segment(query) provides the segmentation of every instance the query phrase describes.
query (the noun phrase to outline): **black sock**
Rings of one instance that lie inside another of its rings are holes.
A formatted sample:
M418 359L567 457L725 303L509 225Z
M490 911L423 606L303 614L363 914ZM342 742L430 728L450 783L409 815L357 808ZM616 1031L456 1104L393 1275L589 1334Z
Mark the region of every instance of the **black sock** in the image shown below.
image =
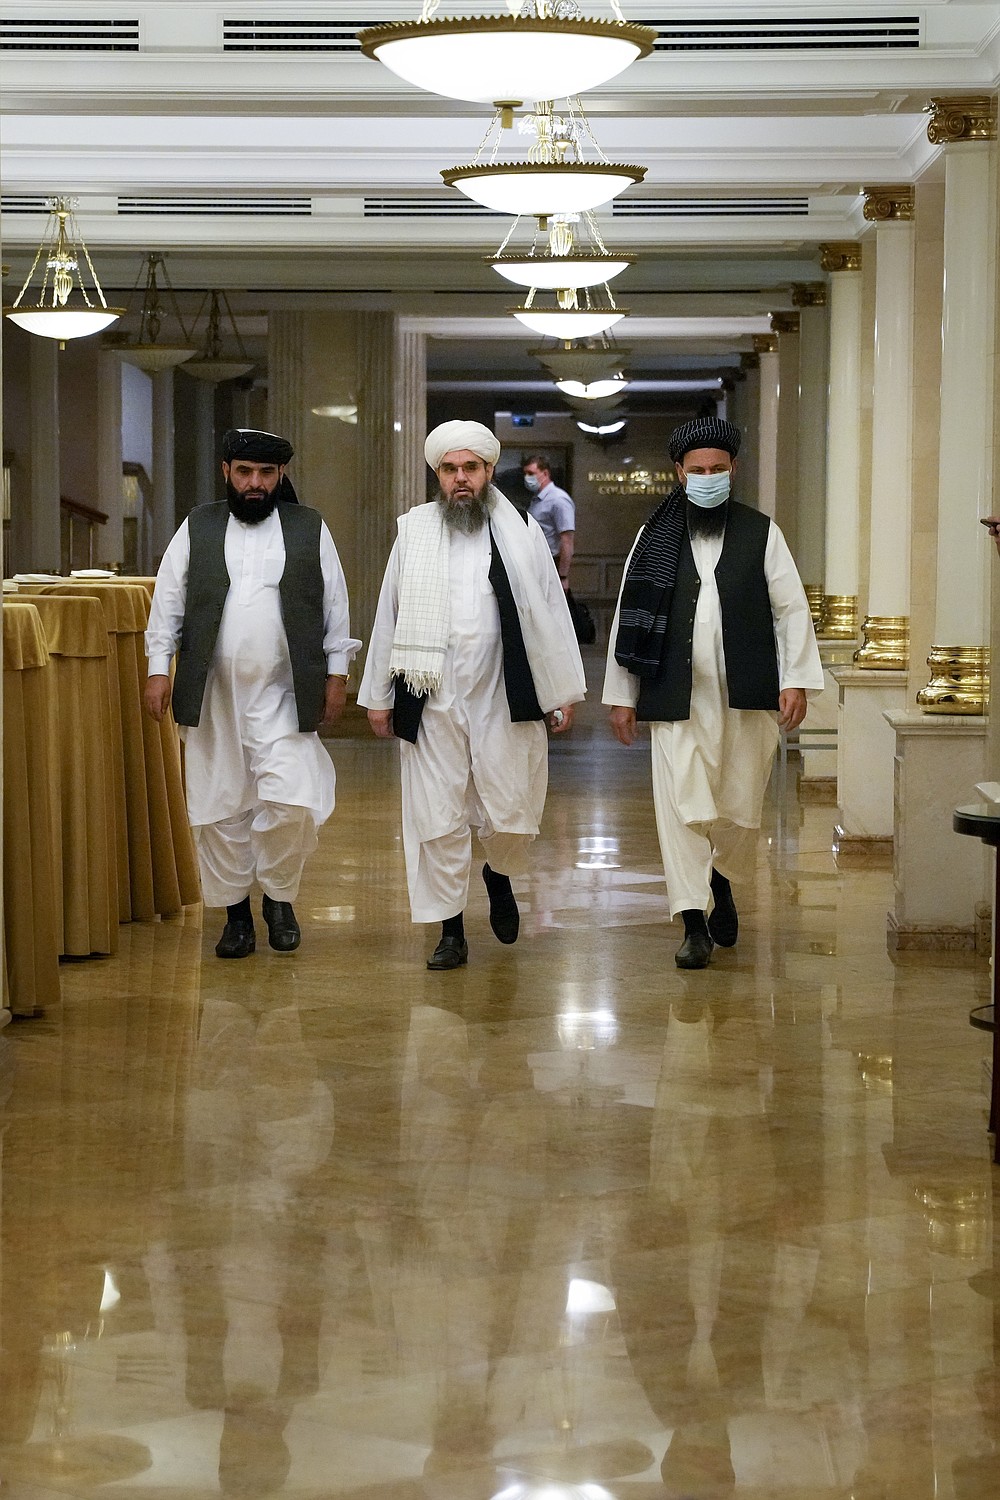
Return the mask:
M234 905L227 906L227 921L246 922L253 922L250 898L248 894L241 902Z
M695 933L701 933L708 937L707 919L704 912L696 909L688 909L681 912L685 930L685 936L689 936Z
M464 941L464 913L460 913L455 916L445 919L442 923L442 938L454 937Z

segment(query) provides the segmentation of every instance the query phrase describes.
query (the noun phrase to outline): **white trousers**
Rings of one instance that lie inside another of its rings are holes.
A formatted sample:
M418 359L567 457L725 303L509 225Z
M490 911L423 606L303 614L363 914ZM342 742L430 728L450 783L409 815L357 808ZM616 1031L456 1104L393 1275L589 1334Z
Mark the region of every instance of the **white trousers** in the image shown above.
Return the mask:
M657 830L666 881L671 917L684 910L710 911L713 905L710 882L713 867L732 882L750 881L754 876L759 827L746 827L721 818L706 822L687 822L677 804L669 761L654 733L652 739L652 779Z
M468 826L431 840L421 841L408 836L404 819L404 846L412 922L417 923L441 922L464 911L468 903L472 853L472 834ZM535 835L495 832L487 820L477 831L478 842L484 858L495 872L513 877L526 872L528 851Z
M315 817L310 809L283 803L265 802L238 815L214 823L195 825L192 830L200 866L203 900L207 907L235 906L249 894L255 880L272 900L290 902L297 898L305 859L315 850L318 840Z

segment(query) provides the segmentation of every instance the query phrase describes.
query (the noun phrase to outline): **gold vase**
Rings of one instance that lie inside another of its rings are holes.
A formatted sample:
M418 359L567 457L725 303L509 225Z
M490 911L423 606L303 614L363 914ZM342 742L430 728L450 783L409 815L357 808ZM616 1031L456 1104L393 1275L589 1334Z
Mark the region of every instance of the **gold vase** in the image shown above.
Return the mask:
M804 590L809 605L814 627L818 628L822 617L825 598L825 594L822 585L805 585Z
M909 617L901 616L866 616L863 627L863 644L854 654L853 660L858 667L874 670L907 670L909 662Z
M935 646L926 660L932 674L930 682L917 694L917 704L927 713L979 715L985 713L989 702L989 683L990 651L987 647Z
M858 636L858 619L857 596L827 594L824 598L823 612L817 634L824 639L853 640Z

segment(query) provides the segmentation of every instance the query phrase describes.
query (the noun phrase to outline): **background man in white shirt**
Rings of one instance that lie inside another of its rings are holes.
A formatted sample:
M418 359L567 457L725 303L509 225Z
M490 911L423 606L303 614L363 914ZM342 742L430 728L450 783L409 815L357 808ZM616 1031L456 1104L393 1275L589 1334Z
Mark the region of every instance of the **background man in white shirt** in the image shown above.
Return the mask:
M542 452L529 457L522 466L525 485L534 494L528 511L541 527L556 565L564 591L569 591L569 577L575 537L575 506L569 494L553 482L550 459Z

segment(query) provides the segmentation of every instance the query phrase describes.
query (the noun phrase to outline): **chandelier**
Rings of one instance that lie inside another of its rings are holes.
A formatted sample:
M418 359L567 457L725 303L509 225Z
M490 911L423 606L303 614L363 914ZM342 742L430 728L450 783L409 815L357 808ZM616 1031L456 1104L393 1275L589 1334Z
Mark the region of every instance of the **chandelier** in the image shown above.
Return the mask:
M634 263L634 256L616 255L608 251L592 211L581 214L558 214L548 218L546 231L536 225L531 245L525 254L506 249L520 224L520 215L515 221L496 254L485 258L486 263L507 280L523 286L554 290L585 287L607 283Z
M556 386L563 394L576 399L590 402L603 400L621 393L628 387L629 382L621 375L585 383L570 379L556 381Z
M565 342L556 346L538 348L527 351L548 370L557 383L571 380L587 385L602 379L619 379L632 351L616 345L613 336L605 335L589 342Z
M3 309L4 316L29 333L59 340L61 345L66 341L93 335L115 322L125 310L108 305L75 217L76 199L55 196L46 201L50 216L26 280L13 304ZM44 256L44 269L36 302L24 302L29 286ZM84 282L80 266L81 259L86 263L98 304L93 302ZM78 288L79 298L73 295Z
M207 382L222 383L249 373L253 368L253 362L249 358L225 292L211 291L210 296L210 308L205 344L202 352L195 357L184 361L182 365L183 373ZM239 355L238 359L224 358L222 340L222 323L220 302L224 307ZM196 323L204 306L204 301L195 319Z
M379 61L405 81L428 92L455 99L510 107L531 101L575 95L610 81L636 60L650 54L655 40L653 29L626 22L618 0L609 0L613 17L602 19L583 17L578 0L506 0L509 14L475 17L437 18L440 0L423 0L419 20L371 26L357 33L364 55Z
M608 161L595 139L578 99L568 99L566 113L556 114L551 100L541 100L518 126L518 132L536 137L524 160L505 162L497 160L503 123L501 109L496 111L473 162L441 171L442 179L478 204L502 213L536 217L546 229L550 217L586 214L613 199L626 189L644 180L645 167Z
M116 352L128 363L153 374L176 366L194 357L199 351L191 341L183 321L162 255L150 252L146 258L146 280L140 312L137 336L134 340L126 340L115 346ZM171 314L180 328L183 343L159 342L165 310L161 298L161 290L158 279L161 269L166 293L171 306ZM134 296L142 273L141 268L132 292Z

